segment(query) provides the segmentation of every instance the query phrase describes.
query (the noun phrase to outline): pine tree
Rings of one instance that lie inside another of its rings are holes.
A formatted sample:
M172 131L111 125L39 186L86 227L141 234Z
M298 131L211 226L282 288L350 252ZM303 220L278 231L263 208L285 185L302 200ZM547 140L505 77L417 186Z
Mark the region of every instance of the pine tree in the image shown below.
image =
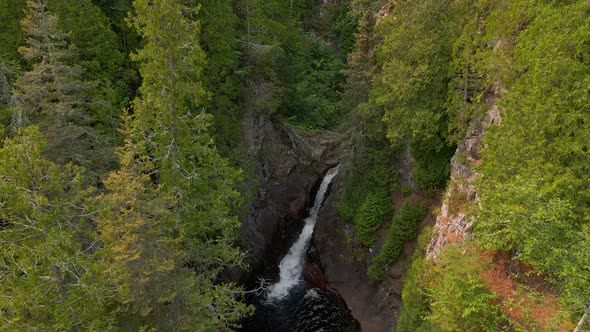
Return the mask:
M28 0L27 5L27 15L21 23L27 36L24 46L18 49L25 59L33 64L31 69L18 78L13 93L14 112L12 121L13 127L20 128L33 124L38 125L45 136L47 143L44 153L51 160L60 164L71 162L84 166L95 174L90 173L88 181L95 182L107 169L112 167L113 155L106 143L109 141L92 127L96 120L88 110L90 102L86 95L89 85L81 80L82 68L77 65L68 65L67 61L72 57L72 46L67 44L67 35L57 28L58 18L48 12L44 0Z
M225 267L241 263L242 255L235 247L236 232L239 225L237 218L229 213L240 197L233 187L240 174L220 157L207 130L212 118L201 110L209 95L202 87L202 69L205 62L204 54L199 45L199 23L195 20L197 11L174 0L134 1L135 14L131 21L145 41L145 47L132 57L139 62L143 83L139 91L140 97L133 102L133 113L127 120L126 143L121 152L122 166L120 171L112 174L106 182L108 192L102 197L103 213L99 221L101 237L105 244L105 262L108 267L113 263L120 270L113 273L123 306L121 319L126 320L130 316L141 326L182 330L203 330L226 329L249 310L235 299L242 291L232 284L223 283L218 277Z
M163 330L190 331L203 329L207 324L207 317L198 310L206 305L195 291L197 287L193 272L188 267L183 266L184 256L175 235L177 230L171 208L175 203L172 196L163 190L161 186L155 186L142 170L154 168L148 158L135 159L134 153L142 148L128 141L126 146L121 150L121 169L110 174L105 181L106 192L99 197L100 214L96 221L101 240L104 245L102 262L117 292L119 324L135 330L141 326Z
M376 46L376 38L374 29L375 23L374 13L367 9L362 15L359 21L358 31L355 36L355 43L353 51L349 54L348 59L347 79L345 91L345 95L352 106L355 106L367 100L371 85L371 81L374 74L375 60L374 50Z
M590 97L585 83L590 79L590 50L584 46L590 42L590 19L586 14L590 8L589 3L576 3L535 4L535 18L520 35L511 55L512 67L504 68L506 92L499 103L502 117L502 125L490 127L486 134L487 147L482 154L483 162L481 169L483 176L479 188L482 209L475 228L476 234L485 248L518 253L517 259L531 265L550 276L573 312L577 312L577 320L590 304L590 247L587 242L590 237L590 162L590 121Z
M23 16L24 2L16 0L0 1L0 125L9 125L12 114L8 106L11 100L10 92L15 81L21 69L21 58L16 49L22 44L24 38L22 30L19 23Z
M134 102L134 140L142 139L146 141L146 154L155 159L157 181L168 188L181 202L177 208L181 222L186 223L182 235L188 250L200 257L198 250L202 240L210 236L217 238L220 233L232 238L238 224L236 218L227 214L238 197L232 186L239 177L239 172L227 165L227 161L220 157L207 130L212 118L200 109L208 96L202 86L202 70L205 59L199 44L199 24L184 17L191 14L190 10L174 1L167 0L150 4L142 0L135 3L137 15L132 22L147 41L146 46L133 58L141 62L141 73L144 80L139 92L141 97Z
M67 33L66 40L70 45L71 55L64 59L68 65L78 65L84 69L80 77L91 86L85 91L85 95L92 97L91 101L88 105L88 111L95 119L94 127L99 131L106 134L110 137L116 137L118 133L120 109L128 105L129 86L134 77L133 71L124 68L124 56L118 49L119 38L111 29L110 20L89 0L70 1L66 0L46 0L48 10L59 17L57 24L58 29Z
M203 85L206 90L215 92L205 105L207 112L213 116L213 124L210 129L212 136L216 139L216 144L222 154L237 159L237 151L240 146L242 138L241 121L241 111L237 104L240 93L240 85L237 74L240 63L240 55L238 41L238 18L234 11L231 3L211 0L200 1L200 9L198 13L198 17L203 27L200 40L203 50L206 54L207 61L204 65Z
M72 165L60 166L44 159L40 153L44 148L44 141L37 127L32 126L17 130L14 137L0 142L0 237L0 312L3 330L26 331L50 331L63 330L72 331L109 330L112 316L108 311L110 289L99 268L94 257L98 244L88 218L89 213L84 207L92 193L92 189L83 189L81 169Z
M18 46L20 46L24 38L19 22L23 16L23 10L25 6L24 2L20 0L7 0L0 3L0 59L6 63L11 63L18 64L20 61L20 56L17 51Z

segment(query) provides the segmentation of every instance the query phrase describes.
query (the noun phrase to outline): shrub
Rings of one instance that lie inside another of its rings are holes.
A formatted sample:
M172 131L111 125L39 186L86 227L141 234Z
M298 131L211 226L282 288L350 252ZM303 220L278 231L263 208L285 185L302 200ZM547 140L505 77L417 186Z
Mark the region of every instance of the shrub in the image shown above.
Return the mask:
M437 282L429 283L428 292L430 296L430 302L431 314L426 318L437 330L444 331L497 331L499 326L505 323L505 318L501 315L499 307L496 303L496 298L480 275L483 266L478 252L471 248L465 249L447 245L442 255L435 265L430 268L431 278Z
M449 147L443 147L438 150L432 147L427 143L412 143L411 148L411 153L416 163L413 173L413 177L416 182L423 190L430 191L443 188L445 185L450 173L450 159L454 153L454 149Z
M402 252L405 241L415 237L418 225L427 213L427 209L422 203L409 203L406 201L393 219L392 224L384 244L379 253L373 260L371 266L369 267L368 274L372 279L382 279L384 275L384 270L385 266L394 262L398 259Z
M382 223L386 218L390 217L392 212L391 201L388 191L380 189L378 190L372 191L367 194L361 204L358 211L355 216L354 221L354 225L359 238L363 244L368 246L374 243L375 239L374 232Z
M425 227L422 231L418 239L418 249L413 255L413 260L411 265L405 276L402 293L402 299L403 305L397 323L397 332L432 331L430 323L424 319L429 315L430 311L428 303L429 299L426 288L426 275L424 271L430 270L431 260L425 260L424 256L424 252L430 240L432 232L432 227Z

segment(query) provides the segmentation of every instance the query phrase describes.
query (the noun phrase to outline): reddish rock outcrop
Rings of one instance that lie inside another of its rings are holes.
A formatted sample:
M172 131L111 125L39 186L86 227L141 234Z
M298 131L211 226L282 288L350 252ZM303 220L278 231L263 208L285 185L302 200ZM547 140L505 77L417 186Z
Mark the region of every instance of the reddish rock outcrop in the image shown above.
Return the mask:
M479 153L484 136L484 129L492 124L501 124L501 118L495 100L501 95L501 86L497 82L492 87L486 98L488 108L485 119L472 121L469 127L473 128L470 134L459 144L455 153L451 160L451 180L445 193L442 205L436 219L432 237L426 252L428 258L436 258L448 243L458 244L463 242L470 235L474 221L469 211L471 207L476 207L478 199L475 181L480 175L475 168L482 162Z

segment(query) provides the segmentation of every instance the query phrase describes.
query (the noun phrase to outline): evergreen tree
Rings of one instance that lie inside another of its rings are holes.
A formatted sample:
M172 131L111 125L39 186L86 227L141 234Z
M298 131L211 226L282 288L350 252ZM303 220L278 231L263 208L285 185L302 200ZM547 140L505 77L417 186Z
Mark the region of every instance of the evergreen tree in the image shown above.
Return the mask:
M97 221L100 238L104 245L102 253L104 267L117 292L119 323L120 327L131 329L142 327L181 331L207 330L209 318L199 310L208 304L206 299L199 296L197 282L191 269L183 265L185 258L175 234L178 230L170 208L175 204L172 196L163 190L161 186L154 186L149 176L142 171L154 168L148 158L135 159L135 152L141 151L141 147L129 142L121 152L121 169L110 174L105 181L106 192L99 197L100 212Z
M20 62L20 56L17 51L18 46L20 46L24 38L22 30L19 21L23 18L25 6L25 2L21 0L5 0L0 3L0 58L6 63L14 63L16 64Z
M381 19L376 29L383 40L377 52L377 61L380 71L373 80L370 95L369 109L374 109L383 114L383 120L387 126L387 136L394 146L404 145L410 142L412 155L416 163L413 178L423 189L430 190L443 187L449 175L449 161L455 149L447 145L448 118L445 106L447 100L452 56L452 46L461 31L463 22L459 19L467 10L469 6L460 1L403 1L395 6L391 14Z
M209 100L203 103L208 113L213 116L213 124L210 130L222 154L227 155L233 154L233 158L238 159L235 150L239 148L242 138L242 133L240 120L242 113L237 104L241 92L238 74L240 63L240 55L238 35L238 18L234 11L231 3L212 0L200 1L200 9L198 13L198 18L202 25L201 44L203 50L206 54L207 60L203 69L203 85L206 90L214 92Z
M67 35L57 28L57 17L48 13L45 2L27 1L27 15L22 24L24 30L27 35L26 46L19 48L19 51L26 60L34 63L34 68L19 78L14 95L15 112L12 124L18 129L39 121L38 117L53 118L63 126L72 120L79 122L85 122L87 115L79 110L83 102L80 97L85 85L79 80L82 70L77 66L68 66L65 62L66 57L71 57L71 53L66 40ZM53 110L54 114L48 113Z
M355 106L363 102L367 101L375 66L375 58L374 51L376 46L375 23L374 13L368 9L362 15L359 21L358 30L355 36L355 43L353 51L348 56L347 79L345 90L345 96L351 105Z
M211 117L201 110L208 97L202 85L202 69L205 62L204 54L199 45L199 26L194 8L187 7L175 0L146 1L134 1L135 14L131 21L145 41L145 47L132 57L139 62L143 82L133 106L133 114L128 120L126 144L122 151L122 170L111 175L106 183L109 190L102 200L105 213L100 220L101 236L105 242L105 261L108 267L112 261L122 270L114 274L121 301L130 308L123 309L122 322L129 315L137 321L137 325L162 329L199 330L226 329L249 310L235 299L242 293L240 289L219 279L220 273L228 266L241 263L242 255L235 246L238 219L229 214L239 197L233 186L239 178L239 172L228 166L227 161L221 158L207 132ZM135 276L141 276L141 282L135 282ZM166 285L161 285L161 278L167 280ZM141 265L147 266L147 271L142 270Z
M183 11L191 18L191 10L173 1L162 1L154 4L138 1L135 5L137 14L132 21L146 41L146 46L133 58L141 63L141 73L144 80L139 92L141 97L134 102L134 140L146 140L146 154L155 159L157 182L165 186L181 200L178 207L179 217L185 228L182 235L189 251L199 257L198 248L205 237L224 234L229 236L220 238L231 239L238 221L227 213L236 201L238 193L231 187L239 177L239 172L227 166L227 161L219 156L207 131L211 118L200 109L209 96L202 86L202 69L205 61L204 54L199 45L199 22L185 18Z
M123 55L123 72L114 73L116 78L121 79L128 84L127 88L128 100L133 100L141 82L141 77L139 76L137 64L130 59L129 54L136 52L141 46L141 40L136 30L129 24L128 19L129 13L133 11L132 0L92 0L92 3L96 5L109 20L110 29L117 35L117 43L119 52ZM119 86L117 83L113 86Z
M305 25L300 20L302 14L317 11L320 4L307 1L298 2L249 0L237 2L237 12L243 23L242 30L245 34L241 39L244 50L244 68L246 75L246 93L245 98L247 107L257 112L263 110L269 113L278 113L306 129L319 129L334 125L337 115L341 114L342 106L341 98L344 66L342 61L334 52L329 44L315 33L311 33L304 30Z
M3 330L26 331L48 331L65 330L70 331L109 330L112 318L109 308L109 298L112 293L97 264L93 254L98 247L85 205L93 191L82 187L81 169L70 164L63 166L57 165L43 158L44 142L38 128L33 126L17 130L14 137L0 142L0 238L0 314Z
M590 303L590 248L588 244L590 233L590 165L589 161L590 131L590 100L586 83L590 77L590 53L586 45L590 40L590 20L586 14L590 7L588 3L553 3L538 5L535 9L536 15L519 37L512 54L513 67L506 68L504 74L507 91L500 102L502 123L488 130L481 169L483 176L480 186L482 210L475 231L486 248L513 252L518 259L549 275L561 291L571 310L581 316Z
M114 161L112 152L108 145L108 139L97 132L92 126L97 120L88 110L89 101L86 95L89 85L80 79L83 71L80 66L66 64L72 56L72 47L67 45L67 35L57 28L58 18L48 12L45 2L28 0L27 5L27 15L22 24L27 36L25 46L19 49L24 58L33 64L31 69L18 78L13 93L14 112L12 121L14 128L21 128L31 124L38 125L48 141L44 153L49 159L60 164L71 162L84 166L91 171L88 181L94 182L111 167Z
M24 37L19 23L23 16L23 9L26 7L24 1L14 0L2 1L0 4L0 125L7 125L10 123L11 113L8 105L11 99L10 94L13 84L21 69L21 58L16 49L22 44Z
M491 291L479 273L481 269L481 258L472 252L455 247L449 246L438 262L430 267L429 273L432 279L428 292L431 298L430 302L431 312L426 318L432 325L432 331L473 331L477 330L496 331L503 319L499 311L499 307L495 302L496 296Z
M77 65L84 69L79 77L90 85L85 94L93 98L87 107L89 111L95 119L94 127L98 130L113 138L117 136L116 130L119 126L119 118L120 110L127 105L130 81L134 79L134 73L124 68L124 57L118 48L119 41L117 35L111 30L110 21L90 0L71 1L65 0L47 0L47 9L59 17L57 26L59 30L66 32L65 40L70 44L71 55L63 60L69 65Z

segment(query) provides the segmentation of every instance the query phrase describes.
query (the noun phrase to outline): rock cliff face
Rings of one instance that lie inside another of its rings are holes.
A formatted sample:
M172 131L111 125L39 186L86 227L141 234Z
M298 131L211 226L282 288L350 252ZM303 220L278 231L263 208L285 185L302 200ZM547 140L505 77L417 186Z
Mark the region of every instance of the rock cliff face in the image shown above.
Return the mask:
M248 151L256 161L256 171L260 181L250 215L243 222L241 231L242 239L249 250L247 260L250 266L249 271L244 271L236 278L247 284L254 285L258 276L273 277L278 273L277 266L301 230L306 213L324 173L338 163L335 154L337 139L325 133L320 137L305 137L283 124L273 124L268 115L251 113L244 117L243 124ZM336 176L318 219L304 272L304 278L315 287L331 291L346 302L352 314L359 321L363 331L392 331L395 327L395 313L401 305L402 272L404 263L408 258L404 259L391 270L393 282L385 284L372 281L367 275L367 266L370 255L366 248L349 240L353 235L352 227L339 219L334 206L342 186L342 176Z
M334 162L330 157L334 141L328 138L315 140L303 137L285 124L274 124L267 113L250 112L243 117L244 138L248 152L256 162L255 172L259 182L250 213L243 221L241 231L241 239L248 251L247 256L249 271L241 271L233 278L247 284L255 281L258 276L269 276L277 271L268 270L276 267L303 225L302 220L313 197L314 186L321 178L322 173Z
M495 83L486 98L487 110L484 119L473 119L470 124L471 131L463 141L459 144L455 153L451 160L451 180L445 193L442 205L436 219L432 237L426 253L428 258L436 258L448 243L461 243L470 235L474 220L468 213L469 208L475 206L479 200L477 194L477 188L474 181L480 176L475 167L482 162L478 152L482 146L485 128L491 125L501 123L498 107L495 102L501 93L501 84Z
M340 220L334 207L342 184L340 175L334 181L330 196L326 200L318 218L314 233L313 241L325 278L325 282L329 288L336 290L345 301L355 319L359 321L362 331L374 332L385 331L392 331L395 326L394 312L401 306L400 294L401 288L401 279L398 287L390 284L386 285L372 281L367 275L367 267L368 253L366 249L350 240L354 231L352 226ZM364 257L358 256L364 253Z

